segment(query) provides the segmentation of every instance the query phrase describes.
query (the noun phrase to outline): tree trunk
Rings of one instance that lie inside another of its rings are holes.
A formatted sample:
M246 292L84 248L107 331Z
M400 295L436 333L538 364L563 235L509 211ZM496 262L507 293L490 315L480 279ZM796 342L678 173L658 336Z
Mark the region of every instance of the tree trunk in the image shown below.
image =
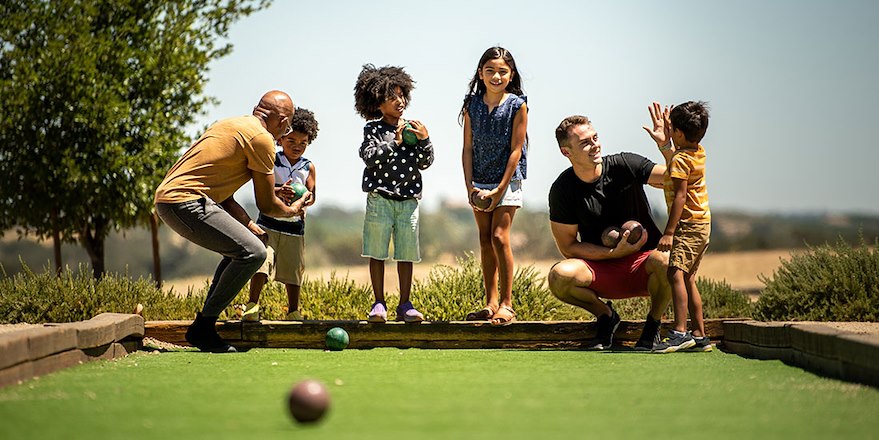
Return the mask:
M86 250L90 258L93 270L93 274L94 278L98 279L102 278L105 273L104 242L105 241L106 219L100 218L93 219L93 224L86 223L83 228L80 238L81 243Z
M56 275L60 276L62 271L62 266L61 243L60 236L59 232L57 228L53 228L52 234L53 242L54 257L55 263Z
M56 275L60 276L62 269L62 263L61 246L60 233L57 225L58 211L57 207L54 207L51 212L52 220L52 233L54 257L55 263Z
M150 225L152 241L153 261L154 264L153 271L155 283L158 289L162 289L162 280L158 233L159 221L157 213L153 212L150 217Z

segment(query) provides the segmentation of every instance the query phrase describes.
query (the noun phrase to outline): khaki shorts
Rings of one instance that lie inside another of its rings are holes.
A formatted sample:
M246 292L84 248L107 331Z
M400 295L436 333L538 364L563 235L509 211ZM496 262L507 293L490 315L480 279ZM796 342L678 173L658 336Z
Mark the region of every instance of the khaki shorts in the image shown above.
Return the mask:
M710 223L692 223L680 222L675 230L673 243L671 247L669 265L690 274L696 273L703 255L709 244L710 230Z
M273 279L285 284L301 285L304 273L304 258L305 240L304 236L289 235L266 229L268 239L266 245L268 257L256 273L266 274L270 282Z

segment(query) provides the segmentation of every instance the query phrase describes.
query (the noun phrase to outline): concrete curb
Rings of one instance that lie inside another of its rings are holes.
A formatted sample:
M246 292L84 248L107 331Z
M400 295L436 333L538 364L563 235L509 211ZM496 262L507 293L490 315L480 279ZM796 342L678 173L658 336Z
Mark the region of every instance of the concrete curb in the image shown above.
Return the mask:
M787 364L799 367L818 374L840 379L879 387L879 335L868 335L852 333L815 323L777 322L729 321L723 323L725 338L722 345L726 350L745 357L766 360L780 360Z
M115 313L103 313L87 321L58 324L45 324L41 327L24 328L20 330L0 334L0 387L14 384L89 361L122 357L141 348L144 334L144 321L141 316Z

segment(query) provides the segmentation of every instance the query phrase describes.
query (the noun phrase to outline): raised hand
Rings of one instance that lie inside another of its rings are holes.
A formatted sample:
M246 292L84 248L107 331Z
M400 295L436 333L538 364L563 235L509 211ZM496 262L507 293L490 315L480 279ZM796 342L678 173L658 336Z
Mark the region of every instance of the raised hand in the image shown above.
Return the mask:
M652 129L646 126L642 126L651 137L656 142L657 146L662 147L668 145L670 141L670 136L669 107L662 107L660 103L654 102L648 108L653 126Z

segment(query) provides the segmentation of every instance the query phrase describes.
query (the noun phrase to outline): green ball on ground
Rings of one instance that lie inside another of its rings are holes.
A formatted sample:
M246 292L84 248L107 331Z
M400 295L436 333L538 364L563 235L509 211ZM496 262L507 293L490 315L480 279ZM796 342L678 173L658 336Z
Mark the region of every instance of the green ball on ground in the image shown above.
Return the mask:
M290 391L288 395L288 405L291 416L299 423L312 423L320 420L329 407L330 401L329 395L324 385L317 381L308 379L297 383Z
M332 351L340 351L346 348L350 342L348 333L343 329L339 327L334 327L327 332L326 337L326 347Z

